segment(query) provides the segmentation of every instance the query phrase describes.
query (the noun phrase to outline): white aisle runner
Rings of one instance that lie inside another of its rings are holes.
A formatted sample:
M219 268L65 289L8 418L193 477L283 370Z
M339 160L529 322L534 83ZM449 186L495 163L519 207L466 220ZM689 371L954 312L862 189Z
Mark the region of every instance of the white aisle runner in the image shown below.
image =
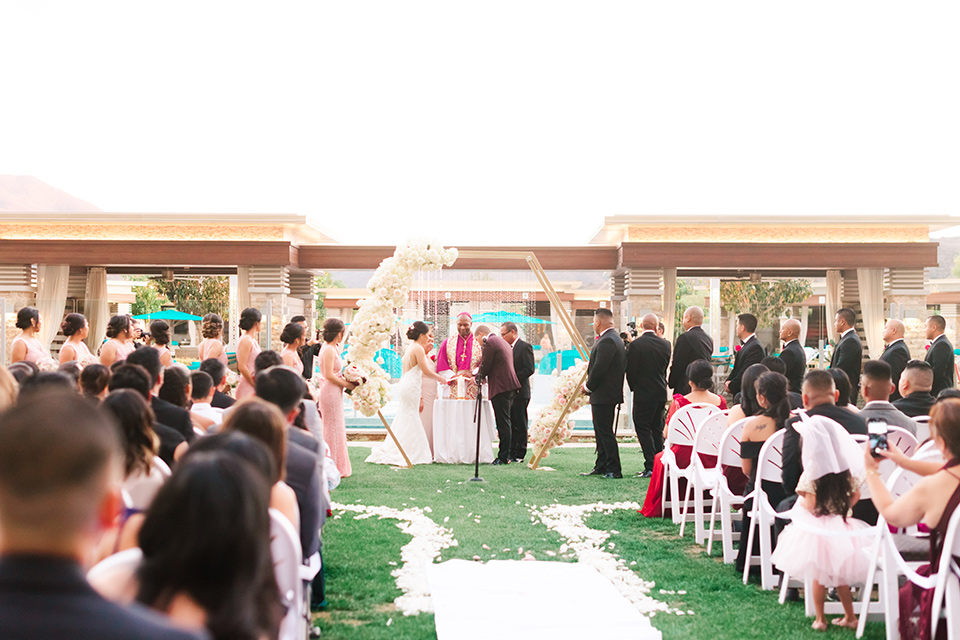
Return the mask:
M492 561L485 563L460 560L428 565L428 575L433 599L438 640L500 640L548 638L552 640L579 640L601 636L625 639L661 640L661 633L623 597L611 583L594 569L584 564L549 561Z

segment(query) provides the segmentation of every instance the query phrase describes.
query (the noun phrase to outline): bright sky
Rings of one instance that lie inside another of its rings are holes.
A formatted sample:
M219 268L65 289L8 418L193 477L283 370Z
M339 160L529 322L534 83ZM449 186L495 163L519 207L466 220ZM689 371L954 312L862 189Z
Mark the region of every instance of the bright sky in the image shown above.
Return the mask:
M739 213L775 215L901 213L960 213L960 2L680 2L525 0L406 2L131 2L0 0L0 174L30 174L108 211L291 212L309 214L345 242L393 243L410 236L433 235L448 244L581 244L612 214Z

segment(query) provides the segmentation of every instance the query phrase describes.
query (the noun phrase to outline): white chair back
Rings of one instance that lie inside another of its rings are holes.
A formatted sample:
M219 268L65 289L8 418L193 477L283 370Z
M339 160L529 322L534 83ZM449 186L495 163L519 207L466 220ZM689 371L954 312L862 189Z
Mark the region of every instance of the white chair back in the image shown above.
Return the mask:
M761 486L759 481L765 481L777 483L782 483L782 455L783 441L785 430L780 429L769 437L764 443L760 451L758 460L757 483L757 487Z
M169 478L172 474L170 467L160 458L156 455L153 459L153 467L165 478Z
M91 568L87 574L87 580L100 595L109 600L123 604L127 604L133 601L137 592L136 572L142 561L142 551L135 547L114 554L102 560Z
M946 603L947 613L948 637L955 638L957 630L960 629L960 605L957 587L960 582L960 567L954 558L960 556L960 509L955 509L950 519L947 531L944 537L942 551L937 576L937 582L935 587L931 612L932 614L931 629L936 631L948 586L953 587Z
M128 494L131 500L133 508L144 511L149 507L156 494L169 476L170 471L164 462L157 457L154 457L154 462L149 473L136 472L127 477L121 486Z
M930 428L929 423L930 415L920 416L912 417L917 426L916 438L921 444L930 438Z
M735 466L740 467L742 462L741 453L741 440L742 430L749 418L744 418L731 425L725 430L720 439L719 446L718 465L721 470L723 466Z
M284 515L272 507L269 511L270 519L270 543L275 575L281 596L288 609L282 622L279 636L280 640L301 640L305 636L301 632L304 613L303 583L301 577L302 552L298 534Z
M719 457L719 449L720 439L727 429L727 417L721 412L709 414L700 424L697 429L694 438L694 454L692 461L698 464L702 464L699 454Z
M692 403L677 410L670 419L667 430L667 438L663 447L667 449L674 445L683 445L692 446L698 426L710 415L722 412L717 406L705 403Z

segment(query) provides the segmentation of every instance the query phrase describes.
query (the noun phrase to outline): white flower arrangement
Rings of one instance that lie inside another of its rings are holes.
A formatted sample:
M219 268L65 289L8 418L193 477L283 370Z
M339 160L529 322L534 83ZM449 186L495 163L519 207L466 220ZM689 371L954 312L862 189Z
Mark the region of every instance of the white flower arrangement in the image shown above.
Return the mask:
M241 375L238 373L230 369L226 369L225 374L226 381L229 387L230 394L235 394L236 389L241 379Z
M41 372L54 372L58 371L59 367L59 363L50 356L46 356L36 361L35 365L36 364Z
M571 419L560 425L553 439L548 442L550 433L567 404L571 403L570 409L567 416L576 411L586 404L588 400L586 396L579 392L578 383L588 363L578 359L577 364L561 374L552 385L553 395L549 404L544 407L539 411L529 432L529 440L535 456L544 451L541 459L547 457L551 448L558 446L569 440L573 433L573 424Z
M382 262L367 285L371 295L358 301L359 310L351 322L347 348L347 359L356 376L364 380L351 394L356 409L365 416L374 416L389 400L389 377L376 361L376 352L385 345L396 328L399 319L394 310L402 307L407 303L413 282L413 275L419 270L436 270L453 265L459 255L455 248L445 249L439 245L422 239L398 247L393 255Z

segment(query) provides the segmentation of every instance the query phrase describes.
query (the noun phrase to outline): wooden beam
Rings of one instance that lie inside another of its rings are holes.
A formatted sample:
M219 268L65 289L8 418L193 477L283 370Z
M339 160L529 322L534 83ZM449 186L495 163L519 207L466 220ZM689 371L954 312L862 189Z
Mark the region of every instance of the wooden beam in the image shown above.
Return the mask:
M70 240L0 240L0 262L7 264L28 263L81 266L147 266L170 267L193 266L223 266L227 267L279 265L297 267L298 253L296 248L286 241L154 241Z
M623 243L620 248L620 266L624 268L655 268L666 267L691 268L717 268L755 270L766 268L783 268L802 269L806 267L821 269L882 268L921 268L938 266L937 255L938 243L786 243Z
M534 252L545 270L612 270L617 268L618 251L616 247L591 246L510 248L506 247L457 247L461 255L452 269L501 270L524 270L528 267L524 257ZM299 250L299 266L304 269L375 269L383 259L393 255L395 247L380 246L376 247L339 245L300 245Z

